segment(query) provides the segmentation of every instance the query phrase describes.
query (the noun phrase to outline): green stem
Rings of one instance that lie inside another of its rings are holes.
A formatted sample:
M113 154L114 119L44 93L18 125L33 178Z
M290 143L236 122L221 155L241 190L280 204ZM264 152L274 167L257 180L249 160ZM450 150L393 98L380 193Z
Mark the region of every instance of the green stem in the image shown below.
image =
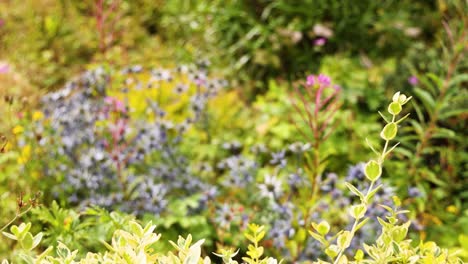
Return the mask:
M19 218L21 217L32 209L32 206L29 207L29 208L22 212L16 214L14 218L1 228L0 231L1 232L3 231L14 222Z
M360 219L355 219L355 220L352 227L350 231L351 233L351 237L350 242L351 242L353 238L356 231L357 226ZM337 257L333 263L333 264L337 264L347 248L348 247L346 247L341 250L340 251ZM365 197L367 197L369 194L373 189L373 188L375 181L372 181L368 189ZM365 204L367 208L367 203L365 203Z
M384 147L381 154L380 155L379 160L379 164L382 165L385 159L386 154L389 144L390 140L386 140L385 143ZM362 201L361 204L364 204L367 209L368 203L367 199L369 195L373 190L375 182L375 181L376 180L372 181L366 193L365 198L366 201ZM361 218L358 219L356 218L350 231L351 232L351 236L350 243L354 237L355 232L357 231L356 228L360 219ZM347 248L346 246L345 248L341 249L338 254L336 259L335 259L333 263L337 264ZM395 122L395 120L396 116L394 114L392 117L392 121L390 122Z

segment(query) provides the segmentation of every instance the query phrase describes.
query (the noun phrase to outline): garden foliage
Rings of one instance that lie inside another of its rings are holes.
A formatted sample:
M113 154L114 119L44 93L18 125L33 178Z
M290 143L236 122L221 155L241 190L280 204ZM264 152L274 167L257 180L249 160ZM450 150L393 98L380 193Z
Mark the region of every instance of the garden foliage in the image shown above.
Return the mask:
M407 212L399 209L401 202L397 197L393 195L393 206L379 205L387 211L385 218L377 218L380 224L381 232L377 239L371 244L364 243L347 253L358 230L366 225L368 221L376 221L366 216L372 201L383 185L377 183L381 176L383 163L399 144L389 145L396 136L398 131L398 125L409 116L398 117L403 107L411 98L397 91L387 109L391 117L381 116L387 123L380 132L380 137L384 140L384 145L381 151L369 144L370 149L377 155L363 166L363 173L370 184L363 190L359 190L353 183L345 182L346 187L359 198L355 204L346 206L353 223L351 228L337 231L335 235L329 235L331 228L327 220L316 223L312 222L312 228L308 233L324 247L324 252L332 261L328 262L319 259L316 263L379 263L391 261L397 263L428 263L432 262L443 263L463 263L456 256L446 250L441 250L433 243L420 243L417 247L411 246L411 241L406 238L411 221L400 223L399 216ZM151 221L143 227L133 220L128 220L127 225L130 231L116 229L112 235L111 244L103 242L108 251L101 253L86 253L77 263L211 263L209 257L201 258L203 239L191 245L192 238L190 234L186 239L179 237L177 243L171 242L172 246L176 249L176 254L172 253L162 254L154 250L153 245L160 239L160 235L153 232L156 227ZM2 232L7 237L19 242L19 256L27 263L70 263L76 261L78 254L78 250L70 249L64 244L59 241L54 255L54 247L49 247L38 255L34 255L32 250L38 246L45 234L41 232L33 236L30 231L32 223L22 224L18 226L12 225L9 232ZM274 258L263 258L264 246L260 246L259 242L266 237L265 227L252 224L248 224L245 236L251 243L243 260L248 263L278 263ZM260 185L259 189L270 201L274 203L281 191L281 186L276 184L277 179L267 175L265 179L265 185ZM237 263L233 258L236 254L233 250L221 250L217 255L221 257L224 263ZM285 166L285 160L275 154L272 159L280 166ZM56 215L48 220L60 217L56 214L63 214L56 204L53 209ZM330 84L328 82L311 83L307 85L316 85L320 88ZM354 261L350 261L348 255L353 256ZM326 256L319 253L320 258ZM358 248L363 245L363 250Z
M467 6L462 0L422 1L307 1L271 0L185 1L121 0L71 1L27 0L0 2L0 213L0 260L7 263L313 263L462 263L468 259L467 154L467 90Z

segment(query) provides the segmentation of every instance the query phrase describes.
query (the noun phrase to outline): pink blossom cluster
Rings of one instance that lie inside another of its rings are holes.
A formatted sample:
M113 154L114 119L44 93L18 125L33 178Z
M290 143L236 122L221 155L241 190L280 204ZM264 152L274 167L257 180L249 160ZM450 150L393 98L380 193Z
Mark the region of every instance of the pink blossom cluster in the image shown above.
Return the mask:
M104 99L105 104L109 107L103 111L108 119L111 113L118 114L117 118L110 124L109 129L110 132L115 143L116 142L120 141L123 137L127 128L127 121L125 117L121 117L120 114L126 114L127 110L125 104L120 100L114 97L108 96Z
M326 38L321 37L314 40L314 45L317 46L324 46L326 44L327 40Z
M325 87L330 86L331 82L331 78L329 76L322 74L317 75L319 76L311 75L307 76L306 85L308 86L312 86L317 85L321 87Z

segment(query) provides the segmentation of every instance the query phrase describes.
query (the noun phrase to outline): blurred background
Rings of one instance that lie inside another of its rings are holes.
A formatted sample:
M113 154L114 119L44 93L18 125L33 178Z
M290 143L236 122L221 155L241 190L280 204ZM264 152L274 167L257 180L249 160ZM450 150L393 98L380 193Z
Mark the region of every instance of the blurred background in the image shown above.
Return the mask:
M457 248L467 241L468 223L468 167L466 139L467 123L467 62L466 58L468 11L467 0L362 0L358 1L302 0L82 0L0 0L0 92L5 102L0 105L0 132L11 145L18 143L18 155L27 156L22 160L5 158L0 161L0 191L7 191L2 197L0 223L7 222L8 214L14 213L17 193L35 193L38 189L47 192L46 182L40 183L46 161L37 161L42 164L24 167L25 160L37 160L17 137L28 124L21 116L43 108L40 98L63 87L70 80L85 71L99 67L118 69L137 64L145 68L155 67L174 68L181 64L193 64L208 68L211 75L228 80L229 88L213 107L217 110L211 115L219 118L218 127L212 128L208 134L193 134L208 145L194 155L194 160L204 161L217 155L213 145L238 139L245 149L257 143L264 143L275 150L302 137L291 122L289 98L295 84L310 74L324 73L341 87L342 106L337 115L338 128L324 146L330 156L327 171L346 175L350 166L366 160L369 152L364 143L366 135L377 135L382 121L377 113L397 90L414 97L410 109L412 120L402 130L401 147L386 167L391 176L386 180L414 212L409 216L418 223L411 236L436 241L442 246ZM221 118L229 110L234 111L233 122ZM44 204L49 205L58 197L45 196ZM176 227L182 230L191 230L190 224ZM205 234L214 233L204 226Z

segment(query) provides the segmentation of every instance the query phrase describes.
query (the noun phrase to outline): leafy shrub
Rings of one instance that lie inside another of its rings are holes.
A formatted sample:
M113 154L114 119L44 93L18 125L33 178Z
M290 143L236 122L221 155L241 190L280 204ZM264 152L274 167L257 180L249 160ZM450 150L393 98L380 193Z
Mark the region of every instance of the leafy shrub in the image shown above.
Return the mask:
M141 61L143 59L165 57L172 53L169 48L159 49L160 42L157 36L147 34L147 16L141 14L143 4L147 7L154 5L152 9L158 6L154 1L121 1L117 0L89 1L71 1L27 0L20 2L1 1L0 6L0 39L2 43L0 49L1 57L17 67L18 71L23 75L28 77L28 81L39 89L54 89L62 86L69 76L81 72L89 64L96 61L122 65L126 64L134 60Z
M404 129L403 146L400 150L409 161L408 172L403 175L399 175L394 182L400 186L402 181L416 187L405 190L410 198L416 201L418 214L421 223L430 227L422 235L439 238L439 243L450 245L457 241L452 237L458 237L460 233L466 233L466 214L467 208L460 199L464 199L464 183L466 176L464 172L455 168L463 168L462 161L467 159L465 152L466 145L463 134L466 127L464 114L467 106L462 102L467 100L467 92L462 88L466 83L467 77L463 69L467 66L463 58L468 50L461 43L466 42L467 36L466 30L460 21L444 22L446 32L442 43L446 47L442 50L430 50L422 61L431 60L432 62L427 64L414 63L410 60L406 61L407 66L415 74L408 78L407 90L416 96L413 105L417 119L411 120L411 126ZM434 59L435 54L440 54L438 60ZM450 231L443 226L451 226Z
M211 1L209 4L203 1L195 1L187 2L175 0L167 3L162 10L163 17L161 23L166 28L163 32L170 40L183 39L185 44L190 39L189 45L196 46L199 42L211 44L208 49L214 58L222 56L236 72L241 69L250 76L246 79L263 80L280 75L290 76L303 74L308 69L318 70L320 59L324 54L343 52L354 54L365 53L372 58L395 57L404 55L406 49L418 38L426 40L438 30L433 23L441 16L435 3L403 1L395 2L353 1ZM220 50L219 54L212 52L214 47Z
M331 229L328 222L312 223L312 229L309 233L318 241L325 246L324 253L331 259L332 263L380 263L390 261L397 263L464 263L453 254L439 248L433 242L421 243L416 246L411 246L411 240L406 239L410 222L399 224L398 215L406 213L397 208L402 204L397 197L393 197L396 209L384 205L380 205L389 212L385 219L378 219L382 229L380 235L373 244L362 244L366 254L360 249L354 252L354 261L349 261L346 253L357 231L365 225L370 219L365 216L370 203L382 185L375 185L382 174L382 164L387 157L395 148L398 144L390 146L389 142L395 138L398 130L398 124L404 120L408 115L398 119L396 118L402 110L402 106L411 99L398 92L394 95L393 100L387 108L392 117L388 119L382 114L387 123L381 131L380 136L385 142L382 151L377 151L375 147L368 145L377 156L364 165L364 175L370 183L368 188L362 191L350 183L345 183L349 190L359 198L359 202L347 208L354 224L349 230L340 230L334 236L328 235ZM165 253L154 251L153 247L161 237L153 232L156 227L150 222L143 227L133 220L127 224L130 231L118 229L113 233L111 245L106 243L107 251L98 253L87 253L84 258L80 258L79 263L133 263L137 262L162 263L211 263L209 257L201 258L203 239L192 245L192 238L190 234L186 239L179 237L177 243L171 242L176 251ZM18 254L28 263L42 263L71 262L76 261L78 251L68 248L65 244L59 243L55 252L51 246L38 255L31 251L39 245L44 234L40 233L34 236L30 233L31 223L10 227L11 233L2 233L7 237L18 241L21 248ZM267 235L264 227L249 223L245 236L251 242L243 260L248 263L278 263L275 259L263 256L265 248L258 243ZM233 250L225 249L216 254L221 257L224 263L239 263L232 259L236 254ZM331 263L319 259L316 263ZM271 198L275 199L274 193Z

